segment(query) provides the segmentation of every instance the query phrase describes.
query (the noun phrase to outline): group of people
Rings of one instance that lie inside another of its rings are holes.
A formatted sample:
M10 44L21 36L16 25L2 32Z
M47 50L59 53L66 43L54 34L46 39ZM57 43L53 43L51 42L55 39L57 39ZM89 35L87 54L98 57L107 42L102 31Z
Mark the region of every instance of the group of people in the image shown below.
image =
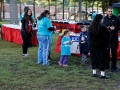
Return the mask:
M118 37L118 32L120 29L120 19L112 14L112 7L108 7L107 10L107 16L103 17L101 14L97 14L87 30L85 26L81 26L80 41L79 39L80 49L80 53L82 54L81 63L87 63L87 55L90 51L90 55L92 66L92 71L93 71L92 75L93 77L97 77L98 76L97 71L97 69L101 71L100 79L109 79L110 77L105 74L105 70L110 68L112 72L115 72L117 68L116 64L117 60L117 55ZM52 25L51 21L49 18L49 14L50 14L48 10L45 10L44 12L40 14L40 15L37 19L37 25L38 29L37 34L37 38L39 43L38 54L38 59L37 64L41 64L44 66L50 65L48 60L50 57L50 49L52 42L52 34L55 29L54 28ZM30 40L33 33L32 28L33 20L33 16L31 10L28 8L24 10L24 13L21 19L22 26L21 33L23 41L22 50L23 48L23 56L27 57L30 54L27 54L28 47L32 46ZM71 55L70 49L70 45L75 41L70 39L70 33L67 29L62 36L61 45L61 55L59 60L58 63L60 66L64 66L64 67L68 66L68 56ZM112 58L110 67L110 50L111 52Z
M93 73L92 74L93 77L97 77L98 76L97 71L97 69L101 71L100 79L109 79L110 77L105 74L105 70L108 70L110 67L111 72L115 72L117 68L116 61L117 63L117 56L118 38L118 32L120 29L120 18L112 14L112 7L108 7L107 10L107 16L103 17L103 15L99 14L97 14L87 30L85 26L81 26L81 31L79 40L80 52L82 54L81 63L86 63L87 61L87 56L90 51L90 56L91 60L92 68ZM58 62L59 65L62 66L68 66L67 61L68 61L68 57L70 54L70 44L74 41L71 41L69 36L69 31L65 31L63 37L61 41L61 56L59 61ZM110 50L111 52L112 57L111 60L111 66L110 63Z
M40 15L37 19L37 25L38 29L37 33L37 37L39 45L38 52L38 59L37 64L43 63L41 64L44 66L50 65L49 64L48 60L51 60L50 53L50 49L52 41L52 34L55 29L54 28L52 25L51 20L50 21L49 16L50 12L47 10L44 11L44 12L40 14ZM22 49L23 53L23 57L29 57L28 50L28 48L32 46L31 39L31 38L33 35L33 27L34 15L33 17L32 12L30 8L29 7L25 7L24 9L24 13L21 15L20 19L22 24L21 31L22 41L23 39Z

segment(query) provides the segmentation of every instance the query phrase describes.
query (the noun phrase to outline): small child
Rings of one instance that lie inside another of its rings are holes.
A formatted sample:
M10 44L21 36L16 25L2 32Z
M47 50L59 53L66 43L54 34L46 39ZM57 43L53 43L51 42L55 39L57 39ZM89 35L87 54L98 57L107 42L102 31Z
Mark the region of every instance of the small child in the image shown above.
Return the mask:
M88 31L87 32L85 26L81 26L81 30L82 32L80 34L80 40L79 38L80 42L79 40L80 48L80 53L82 54L82 58L80 62L80 63L85 64L83 63L87 63L87 55L89 51L88 44L89 40L89 36Z
M71 55L70 49L70 45L72 42L70 38L70 35L68 30L64 31L64 32L61 43L61 56L59 61L58 62L59 65L62 66L68 66L67 62L68 60L68 56Z

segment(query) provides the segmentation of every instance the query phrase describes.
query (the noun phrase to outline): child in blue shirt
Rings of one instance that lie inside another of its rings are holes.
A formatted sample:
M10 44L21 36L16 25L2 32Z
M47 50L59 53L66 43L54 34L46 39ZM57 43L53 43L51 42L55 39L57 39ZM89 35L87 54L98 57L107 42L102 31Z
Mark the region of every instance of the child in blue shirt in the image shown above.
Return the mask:
M79 38L80 42L79 40L80 48L80 53L82 54L82 58L80 62L81 64L82 62L82 64L87 62L87 55L89 51L88 44L89 40L89 36L88 31L87 32L85 26L81 26L81 30L82 32L80 34L80 40Z
M68 60L68 56L71 55L70 49L70 45L72 42L70 38L70 35L68 30L64 31L64 32L61 43L61 56L59 61L58 62L59 65L62 66L68 66L67 62Z

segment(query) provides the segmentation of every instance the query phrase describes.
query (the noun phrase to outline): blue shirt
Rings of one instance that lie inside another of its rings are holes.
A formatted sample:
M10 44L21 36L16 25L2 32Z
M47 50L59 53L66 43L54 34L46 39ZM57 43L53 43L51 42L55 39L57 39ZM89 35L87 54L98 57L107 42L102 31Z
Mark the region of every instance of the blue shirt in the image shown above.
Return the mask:
M24 11L20 16L20 22L24 16ZM34 15L32 15L32 19L34 19Z
M37 24L38 28L37 35L41 35L50 36L50 30L49 32L48 28L52 27L52 24L49 18L45 17L40 20L37 20Z
M61 43L61 55L71 55L70 46L70 41L71 41L70 37L63 36Z

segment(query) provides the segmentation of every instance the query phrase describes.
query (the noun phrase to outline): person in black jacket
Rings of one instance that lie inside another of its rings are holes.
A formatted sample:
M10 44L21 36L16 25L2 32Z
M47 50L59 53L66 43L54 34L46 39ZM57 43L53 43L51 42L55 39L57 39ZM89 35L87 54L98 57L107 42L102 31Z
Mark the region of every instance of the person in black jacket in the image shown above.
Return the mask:
M111 50L112 59L111 64L111 72L112 72L116 71L117 67L116 65L117 59L117 54L118 40L118 30L120 30L120 20L116 15L115 17L112 13L112 7L108 7L107 10L107 16L105 17L104 18L103 24L107 27L110 32L110 48L108 51L108 60L110 59L110 50ZM106 68L109 69L109 61L108 62L108 64Z
M88 31L89 31L90 38L89 42L90 56L92 64L93 74L92 73L93 77L97 77L97 71L95 70L99 69L101 72L100 78L103 79L108 79L111 77L106 75L105 76L105 72L107 57L107 51L109 44L110 33L107 28L107 27L102 24L103 18L104 17L100 14L97 14L94 19L90 26Z
M32 29L32 25L33 21L32 16L32 11L28 8L25 12L24 16L21 21L22 24L21 33L22 38L23 42L22 46L23 54L24 57L28 57L30 55L26 52L28 51L28 46L29 48L32 44L31 43Z

